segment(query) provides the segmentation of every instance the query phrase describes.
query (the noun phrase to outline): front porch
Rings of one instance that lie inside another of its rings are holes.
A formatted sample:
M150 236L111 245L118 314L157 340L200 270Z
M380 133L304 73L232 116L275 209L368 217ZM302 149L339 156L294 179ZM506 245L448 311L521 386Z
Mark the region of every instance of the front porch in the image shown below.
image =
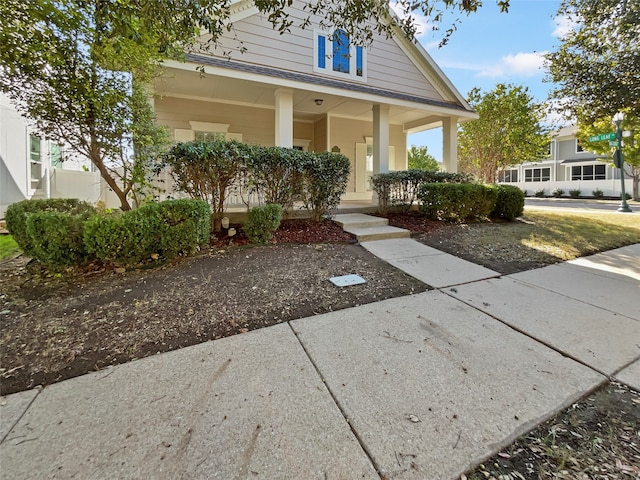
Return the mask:
M375 173L407 169L407 134L422 130L443 127L444 168L448 171L457 171L457 126L459 121L474 118L474 114L457 105L339 81L333 81L310 75L284 75L274 69L253 66L201 56L189 62L168 64L166 74L155 84L154 108L159 122L170 129L176 142L213 137L231 139L251 144L297 148L301 150L340 152L351 161L351 174L344 200L371 202L372 194L369 180ZM245 207L240 198L230 198L229 209ZM205 75L196 72L196 60L204 64Z

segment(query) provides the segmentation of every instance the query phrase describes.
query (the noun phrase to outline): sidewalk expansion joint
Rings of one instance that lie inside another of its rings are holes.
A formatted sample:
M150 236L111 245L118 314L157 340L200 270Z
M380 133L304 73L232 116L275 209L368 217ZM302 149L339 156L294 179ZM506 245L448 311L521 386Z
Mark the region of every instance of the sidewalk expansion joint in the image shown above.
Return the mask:
M510 329L525 336L542 345L554 351L562 356L570 359L602 375L611 381L612 376L596 368L582 360L562 350L543 340L538 338L527 332L504 321L500 318L488 312L481 309L477 306L458 297L456 297L444 289L440 289L441 292L450 297L472 308L485 315L490 317L504 325Z
M40 394L44 387L40 386L34 388L38 391L35 396L34 396L24 410L16 420L7 431L7 432L0 440L0 446L5 441L11 432L15 427L19 423L30 408L33 403Z
M521 284L541 289L574 301L608 312L615 314L615 315L631 319L631 320L638 321L639 319L602 307L602 306L587 302L587 301L567 295L552 289L540 284L529 282L519 279L511 278L511 280ZM505 276L505 278L510 278L510 276Z
M311 364L312 364L318 376L349 427L356 440L369 460L381 480L385 478L380 467L374 459L371 453L362 439L351 423L347 415L331 388L325 380L319 368L308 351L290 322L286 322L289 326Z

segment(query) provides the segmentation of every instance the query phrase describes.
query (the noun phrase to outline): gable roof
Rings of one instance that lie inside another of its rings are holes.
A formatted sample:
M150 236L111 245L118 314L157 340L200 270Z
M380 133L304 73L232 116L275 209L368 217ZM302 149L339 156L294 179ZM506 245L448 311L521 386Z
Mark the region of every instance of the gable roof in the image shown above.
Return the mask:
M307 83L335 87L350 91L371 93L392 99L406 100L423 104L456 109L462 111L473 112L472 108L418 41L408 39L396 21L397 17L393 12L388 21L392 26L393 35L389 39L379 36L373 42L395 45L395 50L381 52L371 51L368 63L378 70L364 82L354 82L326 76L310 70L308 62L305 58L309 47L304 47L313 33L313 27L302 29L293 26L287 36L293 37L290 43L283 47L280 56L276 51L270 59L267 44L274 41L275 35L268 39L269 32L275 32L280 42L287 42L286 37L280 35L258 10L252 0L236 0L231 3L229 12L235 41L251 40L247 43L247 52L237 56L233 53L230 60L223 60L225 52L243 51L228 43L211 56L208 52L192 52L187 56L187 61L213 66L261 74L273 77L299 80ZM404 57L402 68L414 68L411 72L395 71L393 61ZM299 1L294 3L293 14L302 12ZM424 88L417 88L421 77ZM275 56L283 62L274 61ZM383 76L391 77L384 81ZM255 33L256 40L250 36Z

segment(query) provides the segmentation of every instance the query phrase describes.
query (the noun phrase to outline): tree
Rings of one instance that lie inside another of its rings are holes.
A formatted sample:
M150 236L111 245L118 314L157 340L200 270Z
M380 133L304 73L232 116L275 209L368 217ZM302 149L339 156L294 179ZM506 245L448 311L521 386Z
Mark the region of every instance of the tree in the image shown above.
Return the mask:
M145 88L159 72L163 60L184 58L184 51L197 47L205 51L215 45L222 34L232 30L231 0L14 0L3 0L0 6L0 88L43 136L66 142L69 146L92 161L108 185L118 197L123 210L130 209L130 198L140 197L154 143L166 138L154 122L152 111L145 99L147 93ZM442 22L445 11L475 12L481 4L481 0L398 0L397 6L406 16L390 22L389 3L376 0L367 0L360 2L317 0L303 4L306 15L299 18L290 15L291 0L258 0L254 3L282 34L295 23L303 27L311 26L313 17L318 14L324 23L345 31L355 41L367 43L376 32L391 35L402 29L411 37L415 34L414 20L408 14L418 11L428 14L436 26ZM507 9L509 0L496 0L503 10ZM445 35L445 41L454 29L456 23Z
M622 150L625 164L624 165L625 173L633 179L633 191L632 195L634 200L640 200L639 188L640 180L640 139L637 138L640 133L640 118L626 116L621 126L623 130L631 131L634 136L623 138L623 145ZM606 141L602 142L594 142L588 143L588 137L611 132L615 129L612 124L612 117L598 119L592 123L578 125L578 131L576 136L582 145L589 145L589 150L607 157L611 159L613 150Z
M563 112L567 118L578 119L580 124L588 124L600 119L610 117L620 110L634 117L640 117L640 2L628 0L564 0L557 13L572 20L576 26L562 40L560 47L546 56L549 63L548 80L559 85L549 93L558 103L559 110Z
M423 146L417 147L416 145L412 145L408 152L408 168L427 171L436 172L440 170L440 166L435 158L427 152L427 147Z
M549 140L541 124L544 114L543 105L534 102L526 87L502 84L498 84L493 91L484 94L477 87L469 93L468 102L478 113L480 119L462 124L459 135L459 164L461 170L473 174L487 183L495 183L499 173L507 167L543 157Z

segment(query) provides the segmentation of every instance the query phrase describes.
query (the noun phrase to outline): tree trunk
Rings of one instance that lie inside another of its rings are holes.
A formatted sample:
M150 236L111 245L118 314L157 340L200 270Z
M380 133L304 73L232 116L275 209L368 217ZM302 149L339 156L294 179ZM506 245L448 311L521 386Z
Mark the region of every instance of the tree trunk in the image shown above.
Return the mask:
M118 198L121 204L120 209L124 211L132 210L128 200L126 194L119 186L104 164L103 160L99 154L95 149L92 149L90 158L92 162L98 169L102 177Z

